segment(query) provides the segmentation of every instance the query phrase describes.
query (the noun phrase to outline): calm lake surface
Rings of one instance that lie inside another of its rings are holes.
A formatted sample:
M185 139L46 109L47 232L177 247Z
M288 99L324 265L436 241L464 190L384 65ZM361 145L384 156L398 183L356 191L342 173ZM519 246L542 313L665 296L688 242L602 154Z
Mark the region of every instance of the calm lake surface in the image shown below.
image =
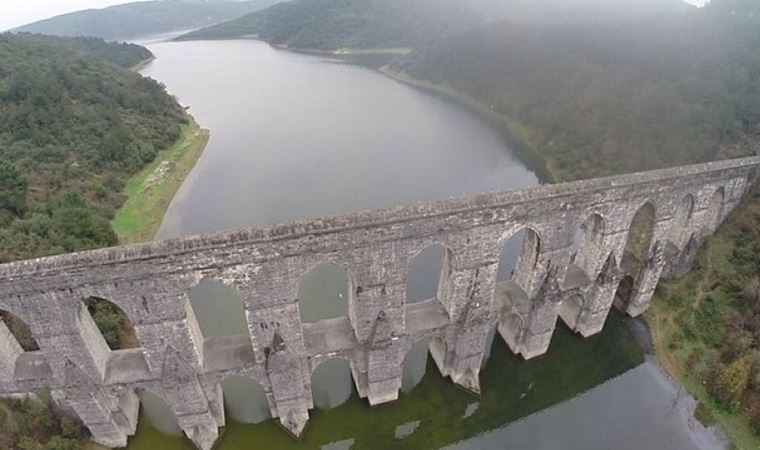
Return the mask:
M537 175L516 158L499 133L467 110L398 83L370 70L326 58L277 51L258 41L151 43L147 45L158 59L141 72L162 82L211 134L210 144L175 198L164 219L159 238L209 232L428 200L537 185ZM331 360L318 368L312 380L316 407L302 442L296 443L270 419L261 389L249 380L229 379L223 385L229 421L218 449L353 448L442 448L480 449L511 448L597 448L640 449L662 441L671 449L714 448L715 443L692 431L687 420L672 420L668 405L677 394L660 371L642 369L643 356L621 317L612 315L603 334L583 341L560 325L547 355L527 363L512 355L498 336L493 342L491 355L481 377L484 396L474 399L441 377L427 353L427 343L420 343L407 355L401 400L372 408L354 392L347 362ZM204 282L189 294L205 338L247 332L241 301L228 287ZM346 275L341 268L324 264L308 274L300 284L299 301L304 322L345 315ZM184 449L193 447L177 434L176 422L160 400L144 395L141 428L129 444L132 449ZM408 293L413 300L434 296L443 252L435 246L421 254L410 267ZM508 278L519 243L519 235L503 253L501 275ZM647 434L642 442L619 432L623 426Z

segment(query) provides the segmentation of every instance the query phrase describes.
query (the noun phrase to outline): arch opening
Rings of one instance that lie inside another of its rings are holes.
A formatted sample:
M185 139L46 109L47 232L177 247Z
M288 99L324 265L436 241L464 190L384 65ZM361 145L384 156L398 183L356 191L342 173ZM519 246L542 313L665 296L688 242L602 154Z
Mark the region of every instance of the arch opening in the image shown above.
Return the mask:
M323 263L309 271L302 279L299 285L298 296L298 303L300 316L302 323L311 323L329 319L344 317L348 316L348 298L352 289L348 272L341 266L331 263Z
M747 176L747 183L748 187L750 187L756 182L757 182L760 177L760 171L756 165L755 167L751 168Z
M428 360L429 348L429 340L425 338L414 343L410 348L406 354L403 362L402 381L401 391L407 393L413 390L422 380L426 372Z
M498 324L498 330L503 339L512 350L516 349L521 337L523 325L523 319L518 314L510 313Z
M228 415L237 422L254 424L259 423L271 418L271 412L268 405L265 390L258 382L248 377L235 375L227 378L222 383L225 409Z
M121 350L140 347L134 327L127 315L119 306L105 299L97 297L87 297L83 301L92 319L106 343L111 350Z
M673 260L669 264L669 274L671 277L680 278L684 276L688 272L697 256L700 245L699 240L698 232L692 232L683 247Z
M630 225L627 237L624 253L624 257L632 258L636 265L641 265L646 259L649 252L654 234L655 220L655 208L651 202L647 202L641 206L634 216Z
M697 252L699 248L699 244L698 239L697 232L692 232L689 237L685 244L682 257L688 259L693 259Z
M590 215L580 226L576 231L573 244L571 251L571 262L582 269L589 271L598 261L604 242L605 221L600 215L595 213ZM593 277L593 274L588 275Z
M561 316L562 320L570 329L575 330L578 325L579 324L585 301L583 295L579 294L574 294L571 298L567 300L562 304L561 311Z
M540 238L533 228L525 227L511 235L502 248L499 261L498 282L508 281L514 278L517 273L525 271L528 272L532 271L537 265L540 253Z
M17 316L6 310L0 310L0 318L6 326L18 344L24 352L38 351L40 348L30 329L26 323Z
M142 412L150 425L161 433L172 436L179 437L183 436L183 432L174 413L164 399L148 390L141 389L137 391L141 406Z
M248 332L244 301L237 290L233 287L218 281L204 280L190 290L188 295L191 307L195 315L199 327L204 338L214 338L239 334Z
M620 311L626 312L628 309L631 303L635 289L635 281L633 277L628 275L621 280L619 285L615 294L614 303Z
M349 360L338 358L333 358L319 364L312 374L311 378L312 394L315 408L323 409L332 409L344 403L351 397L353 390L350 365Z
M694 198L691 194L687 194L682 199L676 210L669 234L669 239L679 250L685 242L684 239L689 227L689 223L692 217L695 203Z
M483 356L481 363L481 369L485 369L494 349L494 343L496 336L498 324L494 324L489 330L488 334L485 341L485 346Z
M570 262L574 263L577 255L580 250L584 240L584 236L583 225L585 225L585 222L575 230L569 253L570 255Z
M704 223L703 236L711 235L719 226L722 221L723 215L723 210L725 198L725 191L723 187L719 187L710 197L706 214L706 219Z
M433 244L420 252L413 258L408 266L407 274L406 297L407 304L414 303L434 298L439 298L440 284L444 278L443 273L448 255L448 251L442 244Z

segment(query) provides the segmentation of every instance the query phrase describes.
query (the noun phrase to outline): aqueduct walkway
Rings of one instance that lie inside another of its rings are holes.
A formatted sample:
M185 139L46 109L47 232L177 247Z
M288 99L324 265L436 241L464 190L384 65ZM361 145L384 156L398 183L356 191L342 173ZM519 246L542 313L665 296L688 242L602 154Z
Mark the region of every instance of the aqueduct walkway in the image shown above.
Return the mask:
M442 374L472 391L479 391L478 376L489 332L495 326L513 351L529 359L547 351L558 316L584 337L599 332L613 303L633 317L646 311L659 277L686 271L697 249L737 204L758 172L759 156L463 198L347 214L335 217L51 257L0 265L0 307L27 323L41 350L25 353L9 330L0 320L0 395L28 393L41 388L50 389L55 399L80 417L99 444L122 447L136 428L139 401L135 391L146 390L161 397L172 409L185 433L203 450L212 447L225 420L220 382L234 374L254 379L265 389L271 413L295 436L302 432L313 404L309 377L318 364L332 358L348 358L358 393L373 405L398 398L404 357L411 344L422 338L430 339L430 350ZM244 300L248 334L206 340L188 302L187 292L203 280L216 280L234 288ZM299 281L310 269L324 262L339 264L349 273L348 316L310 324L301 323L297 296ZM421 303L406 304L407 267L415 254L436 243L447 248L437 296ZM113 352L105 342L82 300L91 297L106 299L121 307L133 324L141 347ZM511 281L496 283L500 250L509 237L523 229L528 231ZM584 233L580 245L573 245L578 229Z

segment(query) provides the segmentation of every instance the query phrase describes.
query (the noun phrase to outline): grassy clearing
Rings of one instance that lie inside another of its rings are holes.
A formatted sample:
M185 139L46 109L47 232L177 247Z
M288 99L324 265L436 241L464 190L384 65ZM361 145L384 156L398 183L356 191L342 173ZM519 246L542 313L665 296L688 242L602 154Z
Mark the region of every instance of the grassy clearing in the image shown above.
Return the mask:
M119 238L120 243L125 244L151 240L158 230L165 212L174 196L206 147L209 137L209 131L201 128L192 118L189 123L183 126L181 137L174 146L161 152L154 161L140 172L129 179L124 191L128 198L111 223Z
M710 418L723 429L735 447L741 449L760 449L760 437L751 430L747 416L751 414L752 398L758 395L751 380L743 395L737 412L732 412L716 402L709 388L712 373L716 366L726 364L728 349L736 339L737 317L747 316L746 306L742 303L735 287L747 286L757 274L752 264L736 255L742 244L742 235L756 233L760 217L760 186L755 186L735 212L701 251L693 270L681 279L661 282L646 318L649 322L658 359L667 372L701 402L702 417ZM752 354L755 350L753 345L732 359Z

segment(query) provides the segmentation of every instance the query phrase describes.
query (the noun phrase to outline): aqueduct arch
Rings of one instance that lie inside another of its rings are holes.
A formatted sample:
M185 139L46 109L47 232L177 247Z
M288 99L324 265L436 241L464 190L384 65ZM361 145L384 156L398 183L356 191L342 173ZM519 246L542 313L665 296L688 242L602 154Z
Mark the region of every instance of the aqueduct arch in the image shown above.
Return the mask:
M348 360L358 395L373 404L395 400L401 387L404 355L414 342L428 339L432 357L442 374L470 391L480 391L478 377L491 331L496 326L513 351L529 359L547 350L558 316L585 337L600 331L615 298L630 316L645 312L664 267L673 262L664 246L679 228L687 230L683 243L693 251L739 202L747 181L760 165L760 156L731 160L392 208L60 256L0 265L0 303L26 320L39 342L41 351L19 352L0 325L0 361L15 360L24 370L0 370L0 395L12 395L47 388L59 403L80 415L98 443L113 447L124 446L137 421L136 391L157 392L177 419L178 426L200 448L209 449L218 437L218 428L224 424L224 403L220 385L228 376L251 376L262 385L271 411L291 434L302 434L312 405L311 371L317 362L336 358ZM246 333L205 339L196 320L186 292L200 274L220 274L234 283L245 303ZM344 260L347 312L336 318L310 322L299 315L298 284L316 264ZM405 272L412 256L424 243L441 242L449 249L439 276L438 300L406 303ZM115 351L108 349L81 298L92 295L113 299L134 324L141 347ZM505 232L529 227L512 280L499 284L499 251ZM576 252L572 247L572 227L584 222L587 236ZM691 213L672 212L690 195Z
M707 218L704 223L703 230L703 235L709 235L713 233L720 224L724 215L725 190L721 185L711 194L706 213Z

